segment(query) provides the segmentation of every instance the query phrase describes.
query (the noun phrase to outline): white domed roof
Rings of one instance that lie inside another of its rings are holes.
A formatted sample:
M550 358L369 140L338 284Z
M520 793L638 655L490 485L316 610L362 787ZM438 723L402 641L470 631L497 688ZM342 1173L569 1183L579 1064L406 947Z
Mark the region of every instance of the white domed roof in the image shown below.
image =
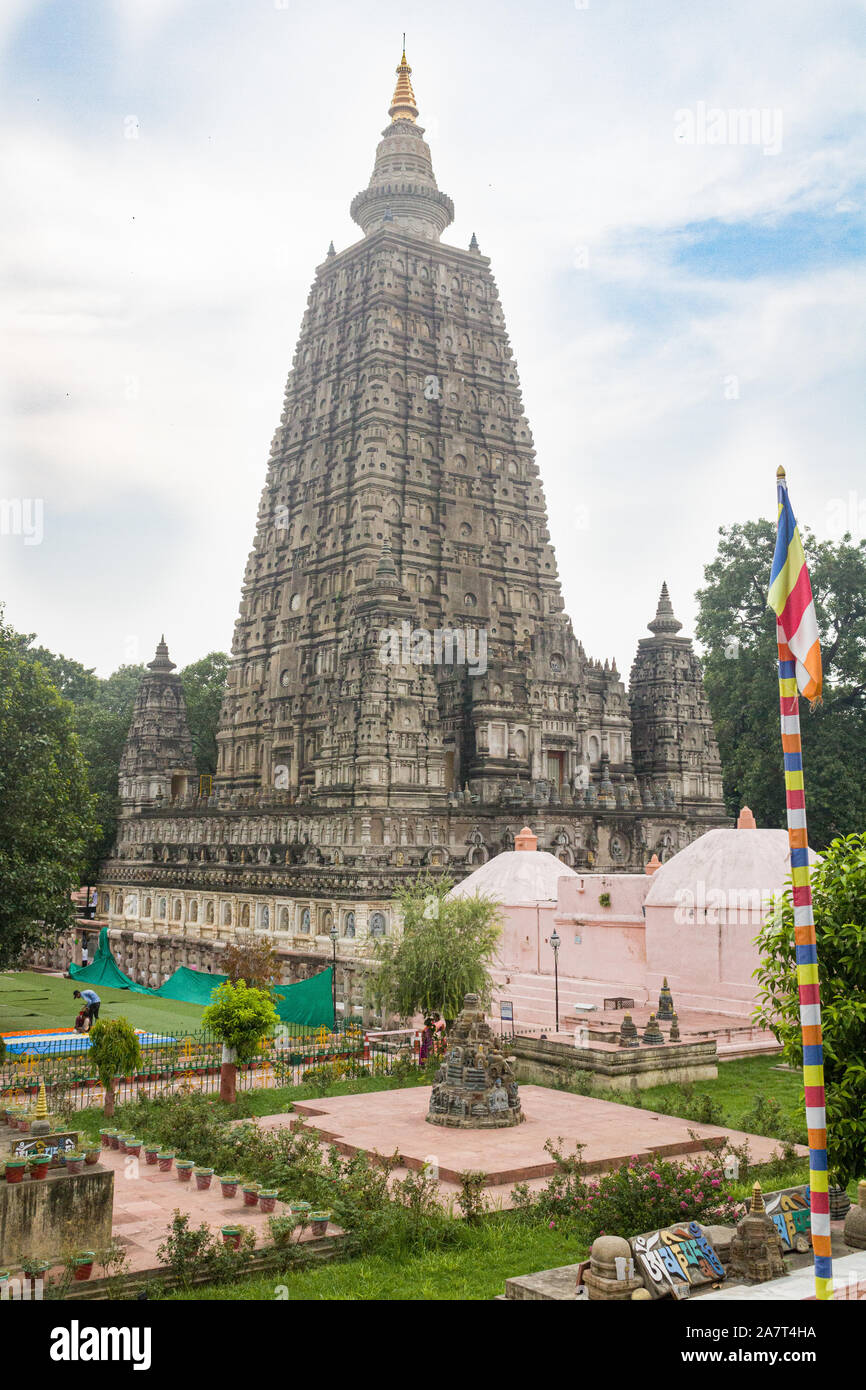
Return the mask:
M577 876L574 870L549 852L534 850L505 851L489 860L451 890L447 897L487 896L505 906L535 905L540 902L556 902L558 895L557 883L560 878Z
M779 829L717 828L704 833L655 871L645 902L646 907L679 906L683 900L677 894L686 891L695 895L698 883L703 883L706 893L712 889L757 891L768 896L783 886L790 872L788 831ZM810 864L818 857L810 850Z

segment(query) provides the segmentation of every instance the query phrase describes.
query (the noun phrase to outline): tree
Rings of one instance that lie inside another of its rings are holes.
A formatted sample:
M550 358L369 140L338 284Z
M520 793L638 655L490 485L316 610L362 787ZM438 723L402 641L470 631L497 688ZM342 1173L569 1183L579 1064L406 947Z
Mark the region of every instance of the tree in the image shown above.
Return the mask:
M268 990L277 979L280 967L279 956L271 942L266 938L250 933L241 933L223 950L220 962L222 970L233 984L242 980L255 988Z
M18 965L25 950L50 934L65 931L73 921L72 889L79 887L81 868L97 830L93 799L88 790L85 764L75 732L72 706L58 694L43 666L22 654L28 640L4 624L0 610L0 969Z
M379 1009L386 1007L402 1017L439 1012L448 1023L458 1015L466 993L475 993L488 1005L493 984L490 967L501 933L501 913L498 903L480 896L450 899L446 896L453 884L447 879L421 875L396 894L395 903L402 917L402 931L399 939L378 939L373 950L380 967L368 977L369 996Z
M731 816L748 803L761 826L785 826L785 789L779 723L775 618L766 603L776 530L767 520L721 528L717 557L704 571L709 586L698 592L699 616L695 631L704 648L704 678L721 754L726 806ZM848 534L839 542L817 542L807 529L802 532L816 606L825 674L823 705L803 714L803 742L810 841L819 847L866 824L866 782L860 771L866 759L866 540L855 545Z
M200 660L187 666L180 672L187 713L188 722L193 742L198 772L202 774L215 774L217 765L217 750L216 735L227 674L231 664L231 658L224 652L211 652Z
M818 948L827 1113L828 1149L831 1170L841 1184L866 1175L866 834L861 833L834 840L810 872ZM763 962L757 974L761 994L756 1017L783 1045L787 1061L801 1067L803 1062L792 901L789 890L779 911L769 917L757 939Z
M90 1054L105 1092L104 1113L107 1118L114 1114L115 1104L114 1080L116 1076L130 1076L141 1067L142 1057L138 1037L128 1020L122 1016L115 1019L95 1021L89 1033Z
M212 1003L203 1010L202 1026L213 1033L223 1045L221 1072L220 1099L228 1103L234 1103L236 1091L236 1063L250 1060L256 1055L263 1037L270 1033L279 1020L270 995L262 990L249 987L243 979L234 983L227 981L221 983L214 992Z

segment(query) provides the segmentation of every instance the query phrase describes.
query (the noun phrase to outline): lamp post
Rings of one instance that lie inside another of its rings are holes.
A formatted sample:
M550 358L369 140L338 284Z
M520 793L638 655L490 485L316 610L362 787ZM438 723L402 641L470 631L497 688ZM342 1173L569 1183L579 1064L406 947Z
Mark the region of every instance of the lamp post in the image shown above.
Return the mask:
M332 925L330 932L333 952L332 965L332 999L334 1015L334 1025L336 1028L336 951L338 935L338 931L336 925Z
M556 1029L557 1035L559 1031L559 1003L558 980L558 953L561 941L555 927L550 936L549 941L554 953L555 989Z

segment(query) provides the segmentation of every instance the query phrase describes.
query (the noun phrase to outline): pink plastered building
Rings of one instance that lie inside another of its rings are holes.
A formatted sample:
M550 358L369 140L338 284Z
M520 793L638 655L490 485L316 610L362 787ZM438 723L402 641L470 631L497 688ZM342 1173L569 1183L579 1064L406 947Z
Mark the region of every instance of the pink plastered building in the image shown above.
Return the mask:
M757 828L746 807L735 829L712 829L661 865L654 857L643 874L593 874L577 872L551 854L537 849L536 837L527 829L515 840L516 848L488 861L454 889L452 895L484 894L501 904L504 928L496 968L497 1000L512 1000L516 1023L540 1028L551 1022L554 968L553 933L558 939L560 1018L564 1025L618 997L632 998L636 1008L656 1005L662 981L667 978L677 1007L749 1020L757 997L755 974L760 960L754 938L784 887L789 872L787 832Z

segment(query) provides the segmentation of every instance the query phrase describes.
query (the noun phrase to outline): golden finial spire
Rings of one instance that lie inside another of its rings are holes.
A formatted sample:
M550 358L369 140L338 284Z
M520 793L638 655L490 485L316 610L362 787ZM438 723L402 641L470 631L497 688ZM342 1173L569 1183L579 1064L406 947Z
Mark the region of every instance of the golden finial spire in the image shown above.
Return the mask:
M752 1214L764 1214L765 1208L760 1182L755 1181L753 1188L750 1210Z
M400 65L396 68L397 81L389 113L393 122L402 119L416 121L418 112L410 76L412 70L406 59L404 34L404 44Z

